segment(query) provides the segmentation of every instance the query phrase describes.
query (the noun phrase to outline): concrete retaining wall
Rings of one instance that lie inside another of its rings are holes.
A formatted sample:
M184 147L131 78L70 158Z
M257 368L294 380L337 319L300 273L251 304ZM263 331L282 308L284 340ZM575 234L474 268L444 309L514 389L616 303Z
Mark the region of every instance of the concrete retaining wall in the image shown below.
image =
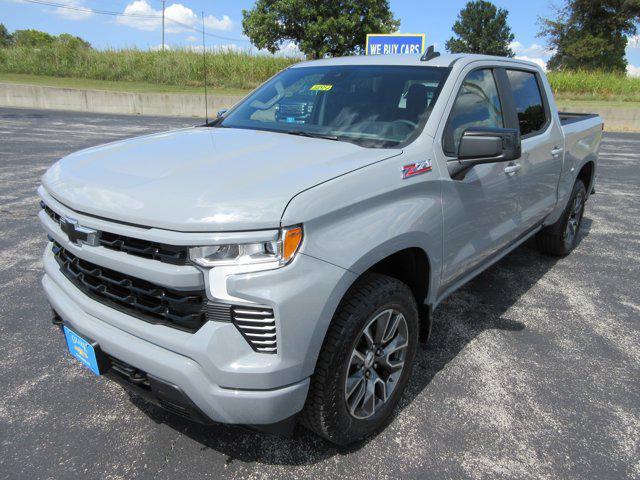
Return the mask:
M559 109L562 111L578 113L598 113L603 120L605 125L605 131L611 131L615 132L626 131L640 131L640 108L620 107L601 107L591 108L588 106L574 106L570 104L564 106L560 101Z
M205 108L204 101L204 95L185 94L128 93L97 90L85 90L18 84L0 83L0 106L7 107L46 109L119 114L172 116L193 117L203 117ZM210 117L214 116L217 110L230 107L244 97L238 96L209 96L208 107Z
M64 110L102 113L194 117L202 117L204 113L204 96L192 94L174 94L130 93L94 90L85 90L18 84L0 83L0 106L9 107ZM569 105L565 107L560 103L560 109L564 111L591 113L598 113L603 118L606 131L640 131L640 109L624 107L604 107L596 108ZM210 117L214 116L217 110L230 107L241 100L242 96L209 96L208 103Z

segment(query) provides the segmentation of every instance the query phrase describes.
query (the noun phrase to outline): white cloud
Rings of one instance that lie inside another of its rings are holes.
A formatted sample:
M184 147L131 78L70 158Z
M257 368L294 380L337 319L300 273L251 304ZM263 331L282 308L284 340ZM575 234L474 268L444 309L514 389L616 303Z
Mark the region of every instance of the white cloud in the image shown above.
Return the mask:
M219 19L212 15L210 15L205 17L205 27L214 30L223 30L227 31L232 29L233 23L228 15L223 15L223 19Z
M547 57L553 55L555 51L539 44L533 43L528 46L523 45L520 41L514 41L509 44L510 48L518 55L523 55L533 57Z
M538 65L545 71L547 70L546 66L546 62L544 59L537 57L533 57L522 55L516 55L514 58L518 59L532 62Z
M626 68L627 72L627 76L628 75L632 77L640 77L640 67L630 64L628 64Z
M117 17L117 23L125 25L142 30L150 31L155 30L161 26L161 19L148 17L152 16L154 17L163 12L154 10L145 0L136 0L126 6L123 13L133 16L125 16Z
M627 49L633 49L640 48L640 34L628 38Z
M509 44L510 48L514 51L516 59L519 59L532 62L540 66L543 70L547 71L546 64L549 59L556 51L534 42L527 46L518 41L514 41Z
M162 22L162 9L156 10L145 0L136 0L126 6L123 13L130 15L117 17L117 22L124 25L146 31L152 31L161 28ZM200 17L192 10L179 3L174 3L165 8L165 30L170 33L177 33L190 30L192 28L201 28ZM219 19L212 15L205 16L205 26L210 29L217 30L229 30L233 27L233 23L230 18L226 15Z
M189 42L193 43L198 41L198 39L197 37L193 35L190 35L186 37L186 41Z

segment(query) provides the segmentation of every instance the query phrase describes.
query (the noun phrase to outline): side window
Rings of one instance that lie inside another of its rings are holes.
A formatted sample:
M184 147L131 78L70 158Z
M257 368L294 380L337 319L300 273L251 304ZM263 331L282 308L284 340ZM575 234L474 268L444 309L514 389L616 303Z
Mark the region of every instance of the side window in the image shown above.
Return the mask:
M487 127L500 128L504 127L503 115L496 83L491 69L482 69L471 72L465 79L459 91L449 117L444 140L445 153L454 155L458 150L458 146L463 133L469 127Z
M514 70L507 70L507 75L514 96L521 135L525 135L537 132L541 130L547 121L545 110L539 86L535 74L530 72Z

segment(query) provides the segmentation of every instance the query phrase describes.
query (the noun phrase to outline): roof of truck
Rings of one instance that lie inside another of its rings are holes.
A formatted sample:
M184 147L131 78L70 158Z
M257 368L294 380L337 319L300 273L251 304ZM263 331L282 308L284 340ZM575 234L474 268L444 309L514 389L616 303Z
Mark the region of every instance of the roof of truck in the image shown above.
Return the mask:
M398 55L365 55L338 57L302 62L294 65L293 68L316 66L357 65L391 65L448 67L457 61L464 60L466 64L473 61L488 60L503 61L539 68L537 64L528 61L512 58L486 55L470 54L444 54L427 61L422 61L420 55L396 54Z

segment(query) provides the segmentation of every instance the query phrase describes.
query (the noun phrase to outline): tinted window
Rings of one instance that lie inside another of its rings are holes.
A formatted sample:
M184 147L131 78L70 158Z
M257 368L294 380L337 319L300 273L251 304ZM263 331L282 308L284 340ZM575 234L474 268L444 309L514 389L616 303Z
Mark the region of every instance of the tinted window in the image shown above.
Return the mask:
M450 115L445 138L445 151L452 154L458 151L458 146L463 133L469 127L487 127L500 128L504 127L502 111L497 88L491 69L482 69L470 73L463 82Z
M507 74L513 93L515 100L521 135L526 135L530 133L540 131L546 122L546 116L541 94L535 73L512 70L507 70Z
M243 102L229 113L219 126L224 127L263 130L309 136L323 136L368 147L391 147L410 140L415 135L426 120L440 87L448 73L448 69L418 66L310 66L290 68L282 72L254 92Z

